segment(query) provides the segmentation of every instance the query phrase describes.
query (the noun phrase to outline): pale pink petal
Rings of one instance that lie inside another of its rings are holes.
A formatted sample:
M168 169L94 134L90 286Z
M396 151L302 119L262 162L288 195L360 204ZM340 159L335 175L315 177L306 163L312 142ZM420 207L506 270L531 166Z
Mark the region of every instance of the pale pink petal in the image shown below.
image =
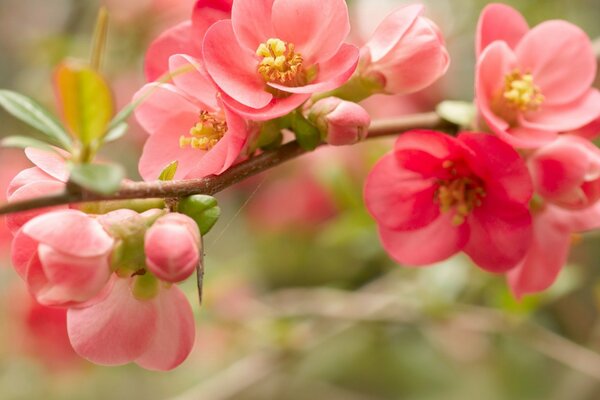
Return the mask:
M178 167L174 179L182 179L186 177L189 172L193 170L204 155L206 151L198 149L194 149L189 146L182 148L179 143L180 136L188 134L189 129L194 125L190 125L186 131L182 131L172 130L167 128L149 137L146 142L138 165L139 172L143 179L147 181L157 180L164 168L174 161L178 161Z
M170 56L180 53L186 54L197 57L201 54L200 50L201 38L192 37L192 25L190 21L185 21L167 30L151 43L146 53L144 66L146 77L148 81L154 81L160 78L163 74L167 73L169 68L168 61Z
M231 12L233 0L196 0L192 15L192 35L193 39L198 45L200 47L207 30L217 21L231 18Z
M188 69L190 71L174 74L173 80L177 88L204 105L202 108L208 111L214 111L218 109L217 96L217 88L204 68L199 60L186 55L179 54L172 56L169 60L170 71L183 71Z
M47 174L37 167L32 167L21 171L12 179L7 189L6 197L10 198L16 190L30 183L42 181L52 182L56 182L54 178Z
M460 145L457 144L455 139L447 135L443 135L436 131L426 130L412 130L399 136L395 143L394 150L397 152L408 150L420 150L431 155L436 158L442 160L452 157L456 151L460 152Z
M384 57L394 48L423 12L424 6L419 4L415 4L399 8L390 14L383 20L365 46L369 49L372 61L376 62Z
M534 238L523 261L514 269L508 273L508 282L514 295L519 299L524 295L539 292L548 288L556 279L560 271L567 261L571 240L571 232L555 222L552 210L547 210L535 216L534 223Z
M410 266L422 266L441 261L459 252L465 245L469 237L469 227L465 224L458 226L452 224L453 213L444 213L430 224L420 229L396 231L380 226L379 233L383 246L387 252L396 262Z
M231 22L227 20L215 23L208 31L204 40L203 51L205 66L208 72L218 87L237 101L251 108L258 109L265 107L272 101L273 95L265 91L265 83L262 78L257 72L258 58L254 53L240 46L235 36ZM237 5L248 2L247 0L234 3L234 14ZM252 4L263 2L252 0ZM246 20L250 21L250 17L245 15Z
M319 71L316 80L307 85L293 87L272 83L268 83L269 86L291 93L313 93L331 90L342 86L352 75L356 69L358 62L359 51L355 46L344 43L337 53L330 59L322 63L318 64Z
M237 38L242 46L245 46L247 50L254 52L258 48L259 44L265 42L268 38L276 38L274 29L272 25L272 11L274 0L234 0L232 8L232 17L233 29Z
M417 229L429 224L439 216L440 211L438 205L434 203L434 197L437 186L433 181L425 179L415 173L402 168L398 164L395 155L391 153L383 157L375 166L370 173L365 184L364 195L367 209L380 225L390 229Z
M344 40L350 31L350 25L347 5L344 0L274 0L272 8L272 22L277 38L289 43L293 43L298 52L303 55L305 62L309 65L322 62L331 58L337 53Z
M66 164L66 160L56 153L35 148L27 148L25 151L26 157L44 172L56 179L62 182L66 182L68 178L69 174Z
M558 137L558 132L553 130L554 131L543 130L531 128L524 126L518 126L516 127L511 127L505 133L496 132L499 137L516 148L529 149L538 148L552 142L554 140Z
M471 231L468 243L464 246L464 250L478 266L490 272L497 273L505 272L515 267L519 261L523 259L531 243L532 237L532 221L530 212L524 205L520 204L494 203L486 199L481 206L475 208L467 221Z
M229 96L223 93L221 96L222 101L239 115L246 118L257 121L263 121L277 118L286 115L301 105L310 98L311 94L293 94L287 97L278 99L274 98L266 107L259 109L250 108L238 102Z
M11 261L14 268L21 278L25 279L28 267L33 257L36 256L39 243L25 234L20 230L16 233L12 242L11 251Z
M147 84L134 95L134 102L140 101L141 102L134 112L137 120L140 124L150 135L167 130L180 135L185 135L197 123L200 110L196 104L192 103L181 91L171 84Z
M9 202L16 202L35 198L48 195L61 193L65 188L65 183L54 181L35 181L16 190L9 198ZM6 216L6 224L10 231L14 233L28 221L37 216L48 212L52 210L66 209L69 206L55 206L13 213Z
M111 293L101 301L89 307L80 309L70 308L67 314L67 329L72 346L79 355L95 363L103 365L120 365L136 360L147 351L157 331L157 319L158 315L157 304L152 301L139 301L132 295L129 284L130 280L116 278Z
M578 27L565 21L555 20L545 22L533 28L521 41L516 48L516 52L520 67L523 73L529 73L533 75L535 84L539 86L545 98L545 104L563 104L572 102L590 88L594 80L597 66L596 59L591 43L587 35Z
M180 289L176 285L166 289L162 289L159 294L153 301L156 305L157 314L156 329L151 342L145 352L135 360L137 364L146 369L162 371L168 371L178 366L187 358L193 347L195 336L195 325L192 310L188 300Z
M528 32L529 27L523 16L517 11L511 7L504 4L494 3L485 7L480 16L477 27L476 46L477 58L488 45L497 40L504 41L510 48L514 49L522 38Z
M578 129L592 122L600 116L600 92L596 89L590 89L583 95L570 103L557 105L548 104L544 104L539 111L526 114L520 122L524 126L533 129L564 132Z
M41 243L46 244L63 253L83 257L95 257L106 254L112 248L114 241L103 228L99 222L81 211L75 210L60 210L41 215L31 220L23 226L23 232Z

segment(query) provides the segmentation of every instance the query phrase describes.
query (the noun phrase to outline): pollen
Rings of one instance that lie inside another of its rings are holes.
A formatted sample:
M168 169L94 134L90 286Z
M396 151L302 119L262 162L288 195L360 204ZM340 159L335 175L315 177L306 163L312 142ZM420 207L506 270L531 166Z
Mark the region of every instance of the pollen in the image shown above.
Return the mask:
M454 211L454 215L452 219L452 223L457 226L462 225L470 213L477 207L481 206L482 200L486 195L486 192L478 178L474 177L458 177L445 180L440 180L438 188L436 192L436 200L440 206L440 211L444 213ZM451 175L456 175L456 170L452 162L446 161L442 167L448 169Z
M539 109L545 99L540 89L534 82L532 74L522 74L519 70L515 70L504 77L504 82L503 99L507 102L510 107L523 112L530 111L535 111Z
M269 38L266 42L259 45L256 51L256 55L262 58L258 66L258 72L266 82L272 83L276 83L288 86L296 86L304 83L305 79L305 74L303 68L303 58L301 54L295 52L295 48L294 44L285 42L276 38Z
M179 141L180 148L185 148L189 146L193 149L197 149L207 151L213 148L227 132L227 125L224 120L214 113L210 113L206 111L202 111L199 116L199 120L190 130L187 136L185 135L180 136Z

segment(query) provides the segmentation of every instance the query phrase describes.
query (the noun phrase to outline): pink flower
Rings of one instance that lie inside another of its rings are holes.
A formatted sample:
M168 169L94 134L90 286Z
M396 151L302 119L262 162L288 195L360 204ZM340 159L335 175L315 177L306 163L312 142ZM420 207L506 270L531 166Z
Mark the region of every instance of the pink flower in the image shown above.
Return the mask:
M546 200L565 208L583 208L588 207L597 201L600 197L600 150L591 142L583 138L572 135L563 135L549 144L542 147L530 156L528 164L536 192Z
M367 135L371 119L367 111L358 104L333 97L329 97L318 101L312 106L309 112L309 119L314 122L319 129L324 140L329 144L337 146L346 145L350 145L364 139Z
M550 287L567 261L573 233L578 233L600 228L600 202L595 205L581 210L567 210L548 204L541 209L534 213L533 223L534 231L533 239L523 260L512 270L508 274L508 282L514 295L519 299L524 295L542 291Z
M195 270L199 262L201 249L200 234L198 227L195 221L185 215L176 213L171 213L159 218L146 232L144 243L147 267L153 274L163 281L175 283L187 279Z
M428 87L445 74L449 66L450 60L443 37L438 27L430 20L421 16L424 7L420 5L411 5L400 8L388 16L379 26L372 37L361 50L361 59L359 69L362 76L381 82L383 91L389 94L404 94L413 93Z
M86 308L69 308L67 315L67 327L70 340L76 352L81 356L95 363L105 365L118 365L134 362L144 368L154 370L170 370L182 363L188 356L193 346L195 334L193 314L190 305L185 296L177 286L158 283L152 298L141 298L135 295L135 278L114 278L111 282L108 290Z
M30 220L17 232L12 245L12 262L17 272L25 281L30 291L39 303L46 305L70 305L85 302L97 295L105 286L111 274L109 257L115 242L97 220L77 210L59 210L40 215Z
M55 153L28 147L25 151L27 158L37 166L26 169L17 174L12 180L8 186L7 191L7 201L12 202L30 199L49 194L61 192L65 189L65 184L68 178L68 172L65 159ZM54 206L56 207L38 209L10 214L6 218L6 223L11 232L16 233L21 226L34 217L45 213L51 210L68 208L68 206Z
M514 9L494 3L484 10L480 19L477 40L477 48L481 53L478 60L476 78L476 101L481 115L493 132L513 146L527 148L540 146L553 140L559 132L571 131L582 127L600 116L600 92L591 88L596 72L596 60L590 40L581 29L565 21L548 21L528 30L523 18Z
M307 100L312 93L335 89L347 81L355 70L358 62L358 49L354 46L342 43L350 29L347 6L343 0L237 0L233 3L231 20L219 21L209 28L204 38L203 53L206 69L222 92L224 102L246 117L258 120L267 120L287 114Z
M527 207L532 195L532 185L525 163L514 149L493 136L479 133L461 133L457 139L436 131L411 131L397 138L394 150L377 163L367 179L365 193L366 206L378 223L380 236L385 250L399 263L418 266L440 261L462 250L470 256L478 266L492 272L504 272L515 266L525 255L531 240L531 216Z
M145 64L145 68L146 76L148 81L155 81L169 70L169 59L172 55L179 54L185 54L197 58L201 58L202 41L206 32L211 25L217 21L230 18L232 4L233 0L197 0L193 10L191 20L183 22L167 30L151 43L146 53Z
M178 74L173 78L175 84L147 84L135 95L135 99L144 99L135 112L138 121L150 135L144 147L139 164L139 171L144 180L154 180L158 178L162 170L173 161L179 161L175 179L197 178L224 172L237 160L248 141L250 134L245 120L235 113L218 98L216 89L201 65L193 58L181 54L170 57L171 70L189 69L189 72Z

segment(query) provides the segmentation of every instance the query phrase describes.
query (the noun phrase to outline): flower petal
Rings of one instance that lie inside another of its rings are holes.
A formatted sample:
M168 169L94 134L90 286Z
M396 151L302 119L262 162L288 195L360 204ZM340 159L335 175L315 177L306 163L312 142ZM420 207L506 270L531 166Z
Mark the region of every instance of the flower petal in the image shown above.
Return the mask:
M23 200L27 200L51 194L57 194L65 190L65 183L54 181L35 181L16 190L9 198L9 202L15 202ZM6 217L6 224L10 231L14 233L27 222L37 216L53 210L67 209L69 207L65 205L66 206L54 206L8 214Z
M25 149L25 153L28 159L43 171L52 177L62 182L66 182L69 176L69 172L66 166L66 159L53 152L30 147Z
M80 309L70 308L67 314L67 329L72 346L79 355L95 363L103 365L120 365L136 360L147 351L157 329L157 304L152 301L140 301L133 297L129 285L129 279L123 279L115 278L111 292L105 298L89 307Z
M232 19L234 33L241 45L245 46L247 50L254 52L258 48L259 44L264 42L270 38L275 38L275 32L272 23L272 11L274 0L234 0L232 8Z
M11 245L11 262L16 271L22 279L25 279L27 273L27 269L33 257L37 256L38 242L27 235L23 233L22 229L16 233Z
M220 97L224 103L242 117L257 121L264 121L277 118L286 115L301 105L310 98L311 94L293 94L287 97L279 99L275 98L265 107L258 109L252 108L238 102L223 92Z
M196 0L192 14L192 34L195 42L200 46L207 31L217 21L231 18L231 13L233 0ZM196 57L200 56L200 54L192 56Z
M191 70L181 73L177 73L172 77L176 87L204 105L202 108L208 111L214 111L218 109L217 96L217 88L199 60L183 54L173 55L169 60L170 72L187 70L188 68Z
M56 182L54 178L47 174L37 167L32 167L21 171L12 179L7 189L6 197L9 198L13 195L15 191L26 185L30 183L43 181L50 182Z
M192 310L188 300L180 289L174 285L167 289L162 289L158 296L152 301L156 303L157 316L156 329L151 342L145 352L135 360L137 364L146 369L162 371L168 371L180 365L187 357L191 351L195 340L195 324Z
M504 41L510 48L514 49L525 34L529 31L529 27L523 16L517 11L511 7L504 4L494 3L485 7L481 14L478 22L476 40L476 51L478 57L488 45L497 40Z

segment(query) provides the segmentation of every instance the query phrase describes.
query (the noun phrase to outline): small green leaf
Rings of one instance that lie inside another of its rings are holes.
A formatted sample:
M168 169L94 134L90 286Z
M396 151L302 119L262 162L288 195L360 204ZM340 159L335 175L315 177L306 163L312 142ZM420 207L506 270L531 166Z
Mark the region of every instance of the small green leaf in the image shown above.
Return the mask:
M465 127L467 128L471 126L476 116L476 108L473 103L460 101L442 101L436 108L437 113L445 120L455 124L461 127Z
M302 115L298 113L292 119L291 127L295 135L298 142L303 149L308 150L314 150L321 142L321 135L318 129L302 116Z
M164 168L158 178L158 180L164 181L168 181L174 179L178 166L178 161L173 161Z
M112 95L109 86L99 73L87 65L75 62L66 62L58 66L55 72L55 87L62 111L63 118L72 135L80 140L83 144L87 146L102 138L106 132L114 110Z
M194 195L183 199L179 202L178 211L194 219L197 224L202 235L207 234L217 221L220 215L220 209L217 201L214 197L206 195Z
M3 147L7 147L20 148L24 149L30 147L48 151L55 151L55 149L47 143L37 139L29 137L21 136L10 136L3 139L0 143Z
M71 141L68 134L65 130L53 115L39 104L32 99L18 93L6 90L0 90L0 104L5 110L16 118L45 134L52 143L67 150L71 148Z
M86 189L100 194L107 195L114 193L118 190L125 175L124 170L120 165L112 164L74 164L71 169L70 181L75 183Z
M111 129L107 132L103 139L104 143L115 141L123 137L128 130L129 127L127 123L123 122Z

